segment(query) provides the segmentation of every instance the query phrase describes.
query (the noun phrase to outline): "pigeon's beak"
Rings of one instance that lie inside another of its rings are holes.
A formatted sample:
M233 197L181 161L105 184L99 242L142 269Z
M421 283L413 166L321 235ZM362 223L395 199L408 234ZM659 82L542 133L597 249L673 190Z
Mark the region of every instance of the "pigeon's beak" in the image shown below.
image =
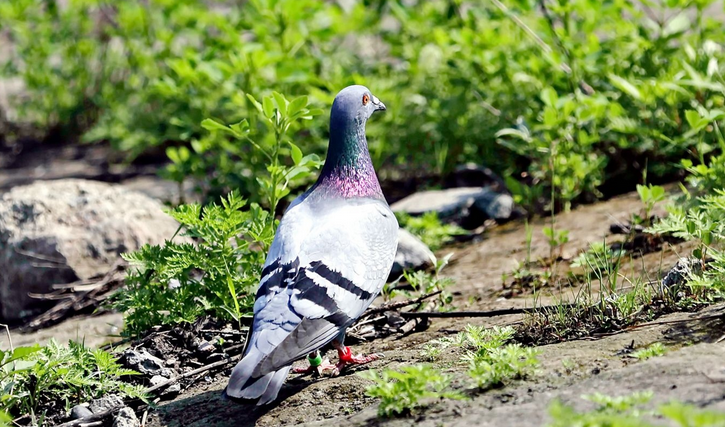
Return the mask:
M372 98L372 102L374 106L376 111L384 111L386 110L386 106L375 96L373 94Z

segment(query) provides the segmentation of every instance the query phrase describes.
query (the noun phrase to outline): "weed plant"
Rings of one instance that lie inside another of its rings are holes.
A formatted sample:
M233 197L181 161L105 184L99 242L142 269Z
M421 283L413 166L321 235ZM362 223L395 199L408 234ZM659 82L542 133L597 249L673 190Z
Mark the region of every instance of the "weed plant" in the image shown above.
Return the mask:
M257 142L247 119L228 126L210 119L203 121L202 126L214 134L229 134L267 159L266 173L257 176L257 181L270 212L255 203L249 203L236 192L231 193L218 204L213 203L203 207L199 204L181 205L168 211L180 224L180 234L194 242L168 241L162 245L146 245L138 251L124 255L131 265L126 281L127 286L113 298L113 307L125 313L125 334L137 335L154 326L193 321L203 314L239 321L243 316L251 313L255 290L267 251L272 242L278 221L273 214L279 201L289 193L290 184L306 178L321 164L316 155L303 156L301 149L289 140L290 129L300 119L309 119L318 112L307 108L307 97L302 97L289 101L282 95L275 93L259 101L248 95L248 100L256 106L256 110L275 136L275 143L269 150ZM289 166L282 161L287 153L292 159Z
M14 46L0 64L2 76L18 79L26 87L21 97L11 99L12 108L0 114L1 139L18 142L29 133L51 140L70 139L79 134L86 143L109 141L126 163L139 155L165 150L172 163L162 175L176 181L193 180L201 193L213 198L236 189L253 202L262 202L255 177L265 173L268 160L262 153L227 133L207 133L201 123L207 116L233 123L251 117L256 107L245 94L271 95L273 90L297 96L309 94L312 107L328 106L338 89L353 83L366 83L391 107L381 121L370 124L370 147L376 167L405 174L422 169L444 174L465 161L487 164L507 180L516 200L535 211L554 192L558 203L547 202L553 210L598 197L603 192L634 188L647 158L652 179L673 176L680 165L692 171L693 179L711 188L722 188L724 174L705 170L709 158L722 157L725 92L722 77L724 35L719 22L705 13L715 0L671 0L642 8L634 2L560 1L473 2L465 6L445 1L352 3L345 6L311 0L258 0L236 3L196 0L169 1L103 0L68 1L62 5L42 0L9 0L0 3L0 26ZM323 153L328 119L319 115L300 132L296 123L290 131L311 153ZM268 150L276 145L275 135L262 120L248 120L258 145ZM722 171L723 158L713 163Z
M0 389L4 391L0 401L0 410L15 417L23 415L29 416L32 425L45 425L46 416L50 413L65 413L74 405L110 394L116 393L122 397L145 398L142 387L131 385L125 377L139 374L134 371L122 368L113 356L104 350L87 348L81 343L71 342L65 347L51 340L47 346L18 347L11 351L0 351Z
M650 401L653 395L651 391L634 393L629 395L615 397L598 394L581 397L596 404L597 408L586 412L578 412L571 406L556 401L549 406L549 414L552 420L547 426L552 427L587 426L596 427L651 427L667 425L673 425L683 427L720 427L725 426L725 413L706 410L682 402L674 401L661 405L654 410L644 409L644 405ZM663 418L667 423L652 423L655 418Z

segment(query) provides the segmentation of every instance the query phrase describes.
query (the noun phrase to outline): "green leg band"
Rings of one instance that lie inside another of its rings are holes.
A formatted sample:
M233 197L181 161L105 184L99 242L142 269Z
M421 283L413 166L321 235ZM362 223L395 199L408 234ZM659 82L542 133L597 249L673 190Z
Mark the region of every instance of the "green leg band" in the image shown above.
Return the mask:
M308 355L308 358L307 358L309 362L312 367L317 367L321 365L322 361L322 359L320 353L318 352L314 358Z

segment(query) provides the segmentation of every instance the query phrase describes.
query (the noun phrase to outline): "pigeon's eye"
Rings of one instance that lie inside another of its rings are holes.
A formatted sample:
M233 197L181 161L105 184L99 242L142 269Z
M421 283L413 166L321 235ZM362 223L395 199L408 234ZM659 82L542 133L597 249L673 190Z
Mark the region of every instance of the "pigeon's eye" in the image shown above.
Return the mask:
M370 100L370 98L368 94L364 94L362 99L362 103L364 106L368 104Z

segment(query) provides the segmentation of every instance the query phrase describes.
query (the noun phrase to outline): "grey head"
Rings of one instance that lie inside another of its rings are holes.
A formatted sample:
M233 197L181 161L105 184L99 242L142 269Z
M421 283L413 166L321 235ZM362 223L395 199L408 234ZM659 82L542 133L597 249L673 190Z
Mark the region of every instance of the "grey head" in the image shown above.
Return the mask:
M348 129L352 126L364 126L370 116L376 111L382 111L387 110L385 106L367 87L359 85L353 85L342 89L336 96L332 106L330 122L330 128L331 134L338 130Z
M333 103L330 118L330 138L326 161L316 185L312 190L321 190L329 196L356 197L369 197L382 198L382 192L370 158L365 133L365 124L372 114L377 111L382 111L387 108L366 86L354 85L345 88L338 93Z

